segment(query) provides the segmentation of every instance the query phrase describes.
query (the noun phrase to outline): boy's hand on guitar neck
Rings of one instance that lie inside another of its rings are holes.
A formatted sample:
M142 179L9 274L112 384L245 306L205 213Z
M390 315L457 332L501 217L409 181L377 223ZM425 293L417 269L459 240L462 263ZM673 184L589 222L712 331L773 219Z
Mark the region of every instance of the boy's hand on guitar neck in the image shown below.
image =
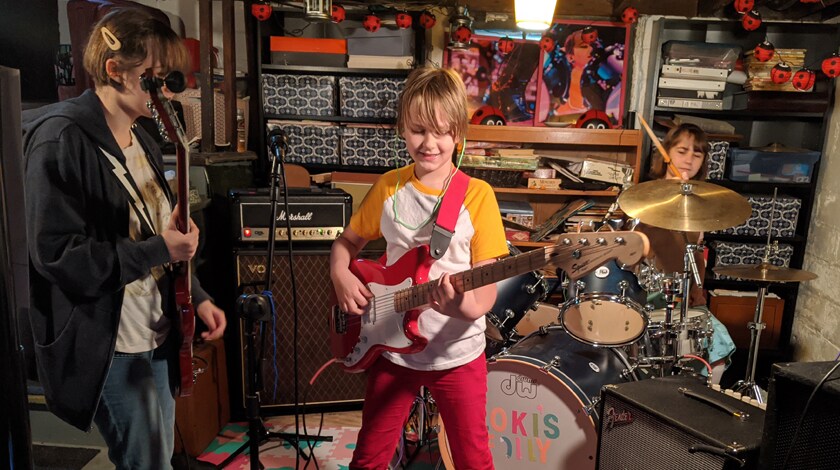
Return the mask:
M177 225L178 213L178 207L176 206L172 213L167 226L161 233L169 253L171 262L187 261L193 258L197 250L199 238L199 230L191 218L189 232L185 234L181 232Z

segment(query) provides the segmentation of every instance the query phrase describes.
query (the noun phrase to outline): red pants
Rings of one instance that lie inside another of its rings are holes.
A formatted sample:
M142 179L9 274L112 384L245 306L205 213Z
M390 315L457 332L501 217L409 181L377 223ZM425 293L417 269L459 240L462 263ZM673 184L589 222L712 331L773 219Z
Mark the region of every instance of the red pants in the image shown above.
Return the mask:
M381 357L369 370L363 413L362 427L359 434L350 469L378 470L387 468L393 456L413 401L422 386L428 387L435 401L445 426L454 464L457 470L483 470L494 469L489 448L486 415L487 372L485 358L483 354L471 362L449 370L439 371L419 371L396 365Z

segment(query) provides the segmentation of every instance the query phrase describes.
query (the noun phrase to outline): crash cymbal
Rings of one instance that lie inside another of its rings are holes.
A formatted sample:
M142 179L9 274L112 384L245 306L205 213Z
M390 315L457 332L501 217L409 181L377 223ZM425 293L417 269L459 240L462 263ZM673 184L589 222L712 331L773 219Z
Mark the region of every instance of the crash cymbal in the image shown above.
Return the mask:
M629 216L636 218L649 225L672 230L698 232L720 230L736 226L746 221L753 211L746 198L729 189L703 181L661 179L638 184L624 191L618 198L619 207Z
M721 266L713 268L714 273L735 278L765 282L798 282L816 279L818 276L812 272L791 268L781 267L766 263L754 265L743 265Z

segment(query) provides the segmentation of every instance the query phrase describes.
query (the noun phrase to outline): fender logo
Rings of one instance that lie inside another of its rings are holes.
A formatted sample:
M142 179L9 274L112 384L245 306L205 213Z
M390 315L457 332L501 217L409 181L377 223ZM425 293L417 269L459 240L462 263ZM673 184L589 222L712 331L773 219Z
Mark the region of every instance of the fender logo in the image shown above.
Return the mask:
M605 421L605 426L607 430L611 430L613 427L621 425L627 425L633 423L633 417L631 411L626 411L616 412L615 408L611 407L606 410L604 419Z

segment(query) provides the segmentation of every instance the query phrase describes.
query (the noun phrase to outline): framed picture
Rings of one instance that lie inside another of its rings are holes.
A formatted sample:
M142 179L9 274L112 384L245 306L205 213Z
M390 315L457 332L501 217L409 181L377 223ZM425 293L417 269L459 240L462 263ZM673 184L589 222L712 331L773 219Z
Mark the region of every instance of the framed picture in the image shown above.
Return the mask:
M609 127L623 127L627 59L630 53L628 44L629 30L624 23L565 20L556 20L541 38L540 78L538 86L535 124L561 127L574 125L583 114L592 111L586 116L602 116L609 119Z
M495 37L473 36L468 49L445 49L444 65L455 70L463 79L467 88L469 117L473 117L480 108L489 106L502 115L508 125L523 126L533 126L537 105L537 99L541 54L538 42Z

